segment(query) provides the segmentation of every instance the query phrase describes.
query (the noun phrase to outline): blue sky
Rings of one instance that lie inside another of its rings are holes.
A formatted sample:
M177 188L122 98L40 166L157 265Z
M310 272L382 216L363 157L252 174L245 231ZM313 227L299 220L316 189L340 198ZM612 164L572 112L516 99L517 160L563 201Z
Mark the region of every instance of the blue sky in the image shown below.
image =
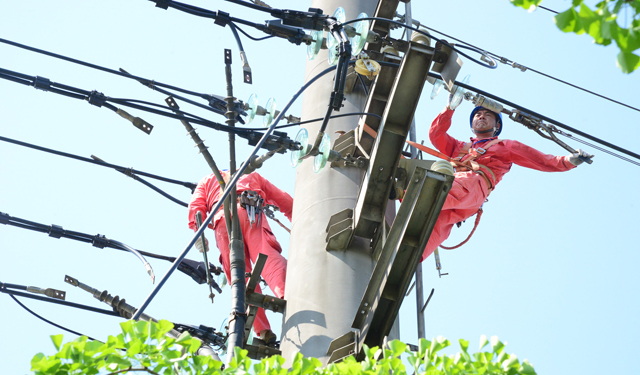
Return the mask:
M432 257L424 261L425 293L436 288L426 312L427 337L442 335L454 342L463 337L476 349L481 333L507 341L507 351L529 359L539 373L628 373L640 347L639 304L637 297L640 259L636 238L640 168L588 147L581 148L595 154L594 163L566 173L543 173L515 166L490 196L480 226L469 243L455 251L440 251L446 276L438 278ZM225 95L223 48L233 49L235 95L244 101L255 92L263 105L272 96L281 108L303 84L306 48L275 39L257 43L242 38L253 73L253 86L241 83L240 59L231 32L208 21L173 10L163 11L147 1L69 2L10 1L0 14L0 37L105 66L200 92ZM138 249L175 257L191 239L185 209L115 171L1 142L0 147L0 211L16 217L90 234L103 234ZM113 163L184 181L196 182L211 171L179 122L129 109L156 127L148 136L109 110L2 80L0 84L0 135L87 157L93 154ZM637 73L624 76L615 65L616 48L593 45L588 37L562 33L554 26L551 12L540 9L530 14L506 1L479 1L414 2L412 16L427 26L537 70L639 108ZM8 226L0 226L0 282L66 289L67 300L102 307L92 296L63 282L66 274L139 305L153 288L140 262L133 255ZM505 64L492 71L465 60L460 76L471 75L471 85L637 153L640 133L638 112L587 94L529 71L524 73ZM162 104L166 97L134 81L0 44L0 67L116 97L146 100ZM188 324L203 324L219 328L229 311L229 287L211 304L206 286L196 284L183 274L175 273L145 312L155 317ZM5 374L28 373L30 358L38 352L53 353L49 335L62 332L32 316L3 294L0 303L6 331L0 349ZM120 319L23 299L30 308L56 323L100 339L119 332ZM507 119L501 137L518 140L547 153L565 156L566 150ZM429 123L446 104L446 92L430 101L431 85L426 85L416 115L418 140L427 139ZM288 155L277 155L259 172L293 195L295 181ZM416 343L415 288L401 309L401 336L405 342ZM193 1L194 5L228 12L233 16L262 23L268 16L221 1ZM220 166L228 162L227 135L202 128L198 129ZM450 134L459 139L468 139L469 101L457 109ZM185 202L191 197L188 188L152 181ZM472 228L472 220L454 231L445 245L461 242ZM271 6L305 10L311 3L273 0ZM184 109L222 123L224 118L181 103ZM170 263L151 260L157 278L164 274ZM544 1L546 7L560 11L569 6L568 1ZM287 255L288 233L272 225ZM244 159L251 149L239 140L238 159ZM300 99L289 112L299 116ZM277 329L280 316L271 316L272 325ZM191 253L188 258L199 260L199 253ZM293 138L298 128L287 130ZM565 139L574 148L582 145Z

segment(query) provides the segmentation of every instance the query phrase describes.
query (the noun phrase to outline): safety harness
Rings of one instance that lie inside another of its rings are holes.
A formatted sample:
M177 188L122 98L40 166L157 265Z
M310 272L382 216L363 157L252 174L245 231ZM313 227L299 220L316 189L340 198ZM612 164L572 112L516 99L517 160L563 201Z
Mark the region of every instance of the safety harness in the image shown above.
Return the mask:
M452 160L451 163L456 171L465 170L469 170L482 176L488 185L488 194L492 191L494 187L492 181L496 179L494 172L487 166L478 163L474 160L486 153L489 148L503 141L498 139L493 139L484 145L484 147L473 147L473 142L466 143L460 151L458 157ZM452 250L464 245L470 239L477 228L478 225L483 212L482 206L477 210L474 226L467 238L458 245L450 247L440 245L443 249ZM459 222L455 224L459 227L463 223ZM491 175L491 179L488 178L487 173Z

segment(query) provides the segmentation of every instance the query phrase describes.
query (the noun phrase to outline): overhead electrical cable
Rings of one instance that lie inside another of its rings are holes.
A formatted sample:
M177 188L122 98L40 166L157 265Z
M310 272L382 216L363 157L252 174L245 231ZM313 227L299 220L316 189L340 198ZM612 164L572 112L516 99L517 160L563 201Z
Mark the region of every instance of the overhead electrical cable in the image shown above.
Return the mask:
M584 88L561 79L555 77L540 71L517 63L509 59L485 50L470 43L461 40L429 27L422 25L419 26L423 28L442 35L446 37L467 45L471 48L475 48L476 51L480 51L496 58L495 60L523 71L530 70L535 73L585 92L633 110L640 112L640 108L637 108L606 96Z
M65 238L87 243L91 243L94 247L103 248L108 248L130 252L140 257L146 256L171 262L175 262L177 258L138 250L133 248L128 245L114 239L110 239L103 235L91 235L75 231L65 230L62 226L56 225L47 225L11 216L0 211L0 224L4 224L43 233L47 233L50 237L57 238ZM198 262L188 259L183 259L178 266L179 270L189 276L200 285L207 281L206 268L203 262ZM209 264L208 269L214 274L219 276L222 272L222 268ZM212 280L212 287L221 293L220 287Z
M39 319L55 327L60 329L78 336L84 336L93 341L97 341L96 339L88 335L83 334L65 327L47 319L36 313L20 302L15 296L10 294L10 297L20 306L28 312Z
M49 153L74 159L106 167L111 168L128 175L139 175L155 179L169 183L180 185L190 189L193 192L198 184L190 182L186 182L168 178L130 168L128 168L85 157L51 149L5 137L0 136L0 141L6 142L33 149Z
M28 298L61 305L77 308L106 315L115 316L120 316L117 312L111 310L107 310L85 305L75 303L56 299L52 298L35 295L14 290L7 288L4 283L0 283L0 292L6 294Z
M134 125L149 134L151 126L143 120L136 118L148 125L147 130L145 130L143 125L136 125L136 120L130 115L127 117L122 115L122 110L108 103L109 101L118 104L174 119L184 120L217 130L228 132L232 132L241 137L249 140L250 144L253 140L259 139L263 134L252 131L229 126L207 120L198 116L182 111L178 114L174 113L171 108L157 104L153 104L153 106L162 108L167 110L164 111L138 104L140 101L128 99L111 98L97 91L89 91L58 83L36 76L30 76L20 73L0 68L0 78L6 79L8 75L18 77L24 80L31 81L31 84L23 83L40 89L72 97L76 99L87 101L91 104L98 107L105 107L117 113L131 121ZM270 151L283 146L289 150L295 150L299 149L295 142L289 139L286 133L278 133L269 137L264 147ZM64 90L53 90L57 87Z
M66 61L81 65L87 67L135 80L147 82L154 85L178 91L189 95L201 97L206 100L210 96L207 94L199 93L194 91L183 89L179 87L152 80L147 79L120 72L120 71L104 67L65 56L29 46L15 42L6 39L0 38L0 43L11 45L20 48Z

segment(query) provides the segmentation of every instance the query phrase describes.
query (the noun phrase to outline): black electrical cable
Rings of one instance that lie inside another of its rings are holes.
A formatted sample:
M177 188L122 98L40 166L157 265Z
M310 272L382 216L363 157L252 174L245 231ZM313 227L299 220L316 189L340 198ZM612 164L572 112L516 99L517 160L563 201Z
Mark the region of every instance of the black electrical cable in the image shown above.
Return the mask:
M543 6L536 6L539 8L546 10L555 14L558 14L558 12L551 9L547 8Z
M43 301L81 309L106 315L115 316L120 316L117 312L110 310L101 309L90 306L75 303L42 296L25 293L17 291L9 290L3 287L0 282L0 292L2 293Z
M55 327L78 336L84 336L93 341L97 341L96 339L90 336L80 333L53 322L41 316L30 309L20 302L15 296L11 295L9 296L19 305L24 309L39 319Z
M80 156L47 148L20 141L5 137L0 136L0 141L2 141L37 150L86 162L114 169L126 174L135 174L174 184L177 184L189 188L192 192L198 184L189 182L185 182L159 176L145 172L108 163Z
M252 36L246 32L241 28L237 25L235 25L236 29L246 36L248 38L251 40L256 41L261 41L275 37L275 35L269 35L264 37L258 38Z
M410 30L415 31L419 33L437 41L447 46L459 54L484 67L491 69L497 69L497 64L491 56L487 56L494 64L485 64L485 63L475 59L459 50L455 46L450 44L447 42L437 38L430 34L421 30L397 21L379 17L364 17L347 21L342 23L342 25L345 25L358 22L365 20L376 21L381 21L398 25Z
M567 85L577 89L617 104L639 112L640 112L640 108L634 107L590 90L581 87L550 75L527 66L521 66L525 69L541 75L548 78ZM491 52L482 49L469 43L456 38L434 29L421 25L421 27L445 36L446 37L467 45L474 48L478 51L482 51L494 57L499 61L505 64L513 64L517 64L515 62L509 59L503 57ZM516 65L511 66L517 67ZM462 47L461 45L458 46Z
M33 52L45 55L91 68L120 76L131 79L134 79L140 82L144 82L158 86L174 90L190 95L200 97L206 100L210 96L207 94L199 93L194 91L183 89L179 87L148 79L136 76L94 64L47 51L15 42L6 39L0 38L0 43L6 44Z
M640 155L620 147L598 138L590 135L579 130L564 124L514 103L464 83L455 81L455 85L459 86L482 95L523 111L527 113L557 126L575 133L583 137L607 147L630 156L636 159L640 160ZM440 75L430 72L429 76L439 79L443 79ZM622 158L620 159L624 160L626 159Z

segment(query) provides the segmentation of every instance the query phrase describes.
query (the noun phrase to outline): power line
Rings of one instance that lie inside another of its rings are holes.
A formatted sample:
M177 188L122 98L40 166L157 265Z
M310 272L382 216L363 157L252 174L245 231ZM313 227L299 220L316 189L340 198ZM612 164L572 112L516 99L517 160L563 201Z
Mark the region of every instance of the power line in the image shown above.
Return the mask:
M445 36L446 37L467 45L479 52L483 52L496 58L500 62L504 64L509 65L522 71L530 70L545 77L570 86L577 89L628 108L640 112L640 109L608 97L603 95L568 82L545 73L532 68L521 65L509 59L485 50L474 45L429 27L420 24L420 27Z
M130 168L123 167L118 165L107 163L103 161L97 160L76 155L32 144L1 136L0 137L0 141L6 142L33 149L57 155L82 161L114 169L129 176L139 175L155 179L169 183L180 185L188 188L193 192L198 184L190 182L186 182L168 178Z

